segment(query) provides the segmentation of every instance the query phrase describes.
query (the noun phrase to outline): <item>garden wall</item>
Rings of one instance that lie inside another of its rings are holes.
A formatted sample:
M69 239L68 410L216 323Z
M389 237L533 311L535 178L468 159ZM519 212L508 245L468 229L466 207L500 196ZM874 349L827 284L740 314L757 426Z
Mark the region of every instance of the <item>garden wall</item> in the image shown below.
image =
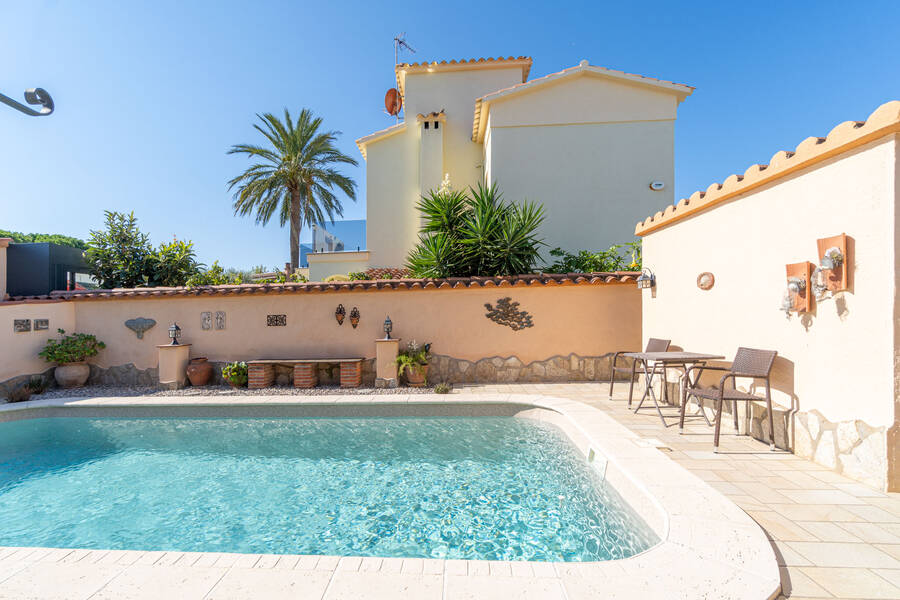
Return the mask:
M431 282L409 280L350 283L220 286L214 288L120 291L94 293L56 292L57 304L0 304L0 330L4 331L5 353L10 365L0 372L0 380L46 368L34 356L45 337L13 332L12 318L42 318L50 306L57 312L50 325L55 332L57 319L69 330L95 334L108 345L92 362L104 369L117 368L115 377L129 379L158 365L157 345L169 343L167 328L176 321L183 331L181 342L192 344L191 355L222 361L274 358L306 358L375 357L375 339L383 337L383 322L388 315L393 323L393 337L432 343L434 374L451 381L523 381L600 379L608 377L608 353L640 346L640 296L632 273L604 276L536 276L528 278L478 278ZM139 318L155 320L156 324L139 338L124 322ZM341 304L347 314L342 325L337 324L334 311ZM500 311L495 320L488 318L485 303ZM351 311L359 310L358 328L351 327ZM505 311L505 297L520 304ZM505 317L520 330L501 323Z

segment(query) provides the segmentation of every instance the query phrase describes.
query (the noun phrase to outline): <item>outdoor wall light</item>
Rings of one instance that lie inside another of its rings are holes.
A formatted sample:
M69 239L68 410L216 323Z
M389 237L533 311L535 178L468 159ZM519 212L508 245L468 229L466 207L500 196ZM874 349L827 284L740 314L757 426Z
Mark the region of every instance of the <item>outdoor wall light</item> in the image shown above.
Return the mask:
M849 274L848 269L850 245L848 236L843 233L839 235L818 239L817 246L819 262L813 275L812 287L817 299L824 299L849 288Z
M342 304L339 304L335 311L335 317L337 322L339 326L343 323L346 313L345 309Z
M843 263L844 257L840 249L836 247L832 247L826 250L820 261L820 267L824 270L832 270L839 266Z
M392 326L392 322L389 316L384 321L383 329L385 334L385 339L391 339Z
M788 314L795 310L795 304L796 300L806 288L806 282L803 278L797 277L788 277L788 284L782 300L781 310Z
M641 275L637 279L637 284L638 288L643 289L652 288L655 284L656 280L655 276L649 268L642 269Z
M168 334L171 340L172 340L170 345L179 345L178 338L182 337L181 336L181 329L176 323L172 323L174 324L168 328Z
M809 292L813 274L813 263L807 261L786 265L786 277L787 285L782 300L780 310L783 310L789 317L791 312L808 313L813 310L812 296Z
M350 322L353 328L357 328L360 318L360 313L357 307L353 307L350 313Z

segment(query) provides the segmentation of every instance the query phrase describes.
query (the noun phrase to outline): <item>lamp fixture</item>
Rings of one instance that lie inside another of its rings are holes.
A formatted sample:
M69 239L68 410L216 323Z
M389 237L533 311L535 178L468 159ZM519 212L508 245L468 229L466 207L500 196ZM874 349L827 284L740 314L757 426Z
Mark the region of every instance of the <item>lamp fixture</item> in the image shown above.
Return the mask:
M383 329L385 334L385 339L391 339L392 322L389 316L384 321Z
M178 338L180 338L182 330L177 324L178 323L173 323L168 330L168 334L171 340L172 340L170 345L179 345Z
M651 288L655 286L656 280L655 276L649 268L643 268L640 276L636 280L638 288L643 289Z

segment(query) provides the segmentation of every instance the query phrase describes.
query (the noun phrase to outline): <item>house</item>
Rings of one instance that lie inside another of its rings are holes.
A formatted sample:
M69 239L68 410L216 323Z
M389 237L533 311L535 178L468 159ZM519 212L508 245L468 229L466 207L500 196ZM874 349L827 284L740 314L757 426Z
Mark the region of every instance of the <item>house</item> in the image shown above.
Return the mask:
M446 174L456 189L483 183L497 183L507 200L542 202L546 216L541 232L549 248L558 246L571 251L600 249L630 240L634 221L673 203L674 163L674 126L678 104L693 92L693 87L591 65L584 61L576 66L529 81L532 59L527 57L406 64L395 66L396 84L404 105L404 118L392 126L356 140L366 164L366 250L337 253L318 253L310 258L311 274L345 273L367 267L400 267L418 238L420 219L415 206L421 195L439 187Z
M5 278L5 285L0 287L0 294L4 291L11 296L47 295L52 291L96 288L96 283L91 277L90 270L84 259L83 250L74 247L52 243L11 243L8 238L0 238L0 245L4 245L5 258L0 254L0 261L4 262Z

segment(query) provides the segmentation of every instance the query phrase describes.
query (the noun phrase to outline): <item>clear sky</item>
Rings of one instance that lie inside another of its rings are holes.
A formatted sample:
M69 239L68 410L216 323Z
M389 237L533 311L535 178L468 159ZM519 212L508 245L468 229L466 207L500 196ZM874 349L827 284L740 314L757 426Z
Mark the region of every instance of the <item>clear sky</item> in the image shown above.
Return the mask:
M532 78L569 67L586 58L593 64L693 85L698 89L680 107L676 130L676 200L796 145L809 135L823 135L842 120L864 119L880 104L900 97L899 2L605 2L443 2L437 3L188 1L184 2L0 0L0 92L21 101L24 88L39 86L50 91L58 108L51 117L29 118L0 104L0 229L82 236L101 226L103 209L134 212L155 243L176 237L193 240L202 261L238 267L283 265L288 256L287 230L234 216L225 182L245 168L246 159L225 154L231 144L259 141L251 127L255 113L309 107L324 118L326 127L342 131L340 149L359 160L360 168L347 170L359 183L359 201L345 204L344 218L365 218L365 169L353 140L394 123L383 111L383 92L394 84L392 36L405 31L416 61L516 55L533 56Z

